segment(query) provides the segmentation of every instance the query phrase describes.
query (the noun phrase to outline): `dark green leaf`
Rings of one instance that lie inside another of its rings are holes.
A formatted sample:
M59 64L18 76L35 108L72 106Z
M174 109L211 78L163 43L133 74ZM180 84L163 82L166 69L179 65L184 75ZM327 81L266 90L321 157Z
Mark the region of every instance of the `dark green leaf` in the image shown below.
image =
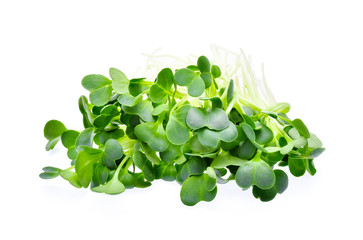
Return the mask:
M256 137L254 132L251 126L245 123L242 123L241 125L243 130L245 133L248 139L252 142L254 142Z
M249 186L255 185L261 189L268 189L272 187L275 183L275 175L272 169L267 163L260 159L260 157L256 155L254 159L246 162L238 168L236 175L236 182L240 187L245 189L251 187Z
M308 129L301 119L296 119L292 121L292 125L297 129L301 136L305 137L306 139L310 138L310 133Z
M51 179L55 178L59 176L59 173L47 172L43 172L39 174L39 177L43 179Z
M289 157L288 162L289 169L292 175L293 175L297 177L303 176L306 170L306 164L304 159L295 158Z
M197 176L192 176L185 180L182 186L180 194L181 199L184 204L188 206L192 206L196 204L201 201L208 201L206 202L212 201L215 197L217 193L216 183L216 179L210 177L206 174L202 174Z
M203 56L200 56L197 61L197 65L200 71L200 72L204 73L202 72L208 72L209 74L210 70L210 63L207 57Z
M260 198L260 200L264 202L269 201L270 201L275 198L275 197L278 193L280 194L284 192L288 186L288 177L284 171L280 170L274 170L274 173L276 177L275 185L272 188L264 190L257 187L258 186L253 186L253 194L256 198Z
M189 176L194 175L198 175L203 173L207 166L206 167L206 163L202 158L198 157L191 157L183 164L182 164L179 172L176 179L178 182L182 184Z
M102 162L110 169L116 169L117 166L116 165L115 161L119 159L123 156L123 149L121 145L117 140L113 139L110 139L105 143L104 154L102 158Z
M136 166L142 171L144 175L146 180L151 181L153 181L155 178L155 174L154 169L151 162L148 160L146 156L139 151L135 151L133 154L133 160Z
M76 140L80 133L77 131L73 130L69 130L64 132L63 133L61 136L62 145L68 149L74 146L75 146L75 144Z
M92 126L93 118L93 114L90 110L90 109L87 98L85 96L81 96L79 99L78 103L79 105L79 109L83 117L83 124L85 128L93 127Z
M154 166L155 170L155 178L158 179L162 179L166 181L174 181L176 178L177 172L173 162L167 163L162 162L160 165L158 165Z
M230 80L227 91L227 103L230 103L232 101L234 94L234 81L232 80Z
M271 142L272 141L274 136L272 131L264 124L263 123L261 129L257 130L256 131L256 142L259 144L265 145Z
M238 134L236 126L231 122L229 122L229 124L227 128L223 130L219 131L214 131L207 128L200 129L198 132L198 139L201 144L206 147L211 148L216 148L218 145L220 141L228 142L232 142L233 141L237 138Z
M210 73L204 72L206 73L201 73L200 77L201 77L204 82L205 88L209 88L211 86L212 82L212 78L211 73Z
M212 65L211 70L211 72L215 79L216 78L217 78L221 76L221 72L220 68L216 65Z
M98 186L91 189L92 191L109 194L113 195L114 194L119 194L125 191L125 187L121 181L119 179L119 174L121 170L121 167L119 167L116 171L114 175L111 180L110 180L104 185Z

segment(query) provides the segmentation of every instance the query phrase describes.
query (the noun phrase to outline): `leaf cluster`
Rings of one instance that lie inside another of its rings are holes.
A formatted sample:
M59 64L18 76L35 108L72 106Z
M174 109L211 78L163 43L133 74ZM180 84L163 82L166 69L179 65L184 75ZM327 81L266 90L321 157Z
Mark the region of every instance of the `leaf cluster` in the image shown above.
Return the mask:
M86 75L82 81L82 86L89 91L89 97L80 96L78 103L84 126L83 130L69 130L59 120L51 120L44 126L44 135L47 140L46 151L52 150L59 141L67 150L67 155L70 160L70 167L64 170L53 167L45 167L40 175L44 180L60 176L78 188L89 188L95 192L110 194L118 194L135 187L142 188L149 187L154 180L176 181L181 185L180 198L185 205L192 206L201 201L212 201L217 195L217 185L233 181L243 190L251 188L254 196L262 201L269 201L285 191L288 185L288 176L282 169L286 168L294 176L299 177L307 172L313 175L317 172L312 161L323 152L322 144L318 137L310 132L301 119L290 120L287 115L290 106L285 103L278 103L266 109L254 108L255 102L247 103L242 94L233 81L224 79L219 67L211 64L205 56L200 56L196 65L191 65L174 71L169 68L163 68L152 82L143 78L129 79L123 72L113 67L109 72L110 77L98 74Z

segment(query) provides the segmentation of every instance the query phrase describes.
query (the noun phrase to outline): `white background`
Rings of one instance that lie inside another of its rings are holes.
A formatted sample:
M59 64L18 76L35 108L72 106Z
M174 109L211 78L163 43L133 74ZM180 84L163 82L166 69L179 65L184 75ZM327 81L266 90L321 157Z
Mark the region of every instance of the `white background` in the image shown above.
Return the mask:
M154 1L37 1L14 1L0 1L0 69L1 131L0 136L1 160L0 239L195 239L199 238L220 239L327 239L331 238L362 239L362 142L363 41L362 30L363 16L360 1ZM290 178L289 188L272 202L263 203L253 198L251 191L243 192L233 183L219 186L217 197L210 203L203 202L193 207L184 207L179 198L180 185L156 180L149 189L133 189L116 196L98 194L85 189L76 189L62 179L42 180L37 176L45 165L65 167L70 163L60 148L51 153L44 151L43 125L50 119L60 119L70 129L81 129L82 123L77 104L79 95L87 93L80 85L83 76L92 73L106 74L110 66L119 68L132 77L137 68L146 64L142 52L150 53L161 46L165 52L182 57L191 54L205 54L212 43L237 51L242 48L254 61L257 70L263 61L267 80L278 101L287 101L293 106L289 116L302 118L310 129L323 140L326 152L314 161L318 172L313 178L309 174L299 178Z

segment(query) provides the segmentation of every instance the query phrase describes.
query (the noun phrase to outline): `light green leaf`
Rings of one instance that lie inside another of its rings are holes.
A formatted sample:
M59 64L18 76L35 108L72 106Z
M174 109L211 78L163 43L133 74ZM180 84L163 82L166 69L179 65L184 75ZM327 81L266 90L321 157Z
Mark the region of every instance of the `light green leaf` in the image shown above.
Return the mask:
M130 82L129 80L123 72L115 68L110 68L109 73L112 79L112 87L114 91L120 94L124 94L128 92L128 89Z
M217 169L220 168L224 168L228 166L239 166L243 165L246 161L237 157L231 156L230 154L226 153L222 154L221 154L213 160L210 166Z
M167 96L172 96L173 94L171 91L171 87L173 86L174 80L174 76L172 70L169 68L165 68L159 72L156 83L151 86L150 91L150 99L155 103L163 103L167 100Z
M190 105L184 105L179 108L171 113L169 117L169 120L166 126L166 135L169 141L175 145L180 145L186 143L188 140L190 135L188 126L186 124L186 117L188 112L190 108Z

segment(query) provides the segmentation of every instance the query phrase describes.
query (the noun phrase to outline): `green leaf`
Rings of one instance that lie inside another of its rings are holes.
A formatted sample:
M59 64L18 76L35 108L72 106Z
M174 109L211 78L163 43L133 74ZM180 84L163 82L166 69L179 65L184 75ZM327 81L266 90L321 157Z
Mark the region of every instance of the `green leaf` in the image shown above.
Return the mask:
M196 73L190 69L186 68L182 68L182 69L177 70L174 77L177 84L181 86L187 86L189 95L195 97L197 97L203 94L205 87L204 80Z
M85 96L81 96L79 99L78 103L79 105L79 109L83 117L83 124L85 128L88 128L94 126L92 125L93 119L94 117L92 112L90 110L90 106L89 106L87 98Z
M256 151L256 147L249 139L243 140L245 141L240 142L236 148L232 149L231 153L233 153L237 156L242 159L251 159L254 155Z
M161 162L161 164L160 165L156 165L154 166L155 172L155 178L158 179L162 179L166 181L174 181L176 178L177 172L173 162L167 163Z
M274 135L272 131L264 124L263 123L261 129L257 130L256 129L255 135L256 133L256 142L259 144L265 145L269 143L273 140Z
M212 108L219 108L223 109L223 104L220 98L216 96L217 97L201 97L198 99L203 100L210 100L212 104Z
M217 169L220 168L224 168L231 165L235 166L239 166L243 165L246 161L237 157L231 156L230 154L226 153L225 154L221 154L213 160L210 166Z
M171 87L173 86L174 80L174 76L172 70L169 68L165 68L159 72L156 83L151 86L150 91L150 98L152 102L157 103L163 103L167 100L167 96L172 96L173 94L171 91Z
M88 75L83 78L81 83L84 88L90 91L93 91L111 84L113 82L106 77L102 75L98 74L90 74L92 75Z
M211 73L205 72L203 74L202 72L200 76L204 82L205 88L209 88L211 86L212 82L212 78Z
M207 154L211 153L217 150L216 148L212 148L208 147L202 145L198 139L198 134L194 134L196 135L192 136L190 140L188 145L193 152L197 153L198 154L196 155Z
M308 140L308 147L311 148L320 148L322 147L322 143L320 139L314 134L312 134L311 133L310 138L306 139Z
M238 136L234 141L230 142L226 142L222 141L221 146L221 148L225 151L229 151L236 147L247 138L247 137L242 128L242 127L237 125L236 128L237 128Z
M39 177L43 179L51 179L55 178L59 176L59 175L58 171L57 173L49 172L43 172L39 174Z
M206 163L202 158L198 157L191 157L183 164L182 164L179 172L176 178L176 179L181 185L189 176L193 175L197 175L202 174L205 170L207 166L206 167Z
M312 158L316 158L316 157L320 156L321 153L325 151L325 148L318 148L314 149L310 154L311 159Z
M219 78L221 76L221 72L220 68L216 65L212 65L211 70L211 72L214 78Z
M61 170L60 172L60 176L64 179L66 180L72 185L77 188L82 188L82 186L79 181L79 179L77 173L73 172L69 170Z
M109 194L113 195L115 194L119 194L125 191L125 187L123 183L119 180L119 174L121 170L121 166L117 168L117 169L111 180L109 181L104 185L99 186L92 188L91 189L91 190L96 192Z
M204 81L200 76L196 76L193 80L188 86L188 94L193 97L198 97L202 95L204 91L205 87L205 85Z
M135 151L133 154L133 160L136 166L142 171L144 175L146 180L151 181L153 181L155 178L155 174L154 169L151 162L150 162L144 154L139 151Z
M316 174L316 169L313 162L313 159L307 159L306 162L306 167L308 172L313 176Z
M250 161L246 162L238 168L236 175L236 182L240 187L245 189L251 187L249 186L255 185L261 189L268 189L272 187L275 183L275 176L273 171L269 165L265 162L257 155Z
M296 119L292 121L292 125L297 129L301 136L305 137L306 139L310 138L310 133L308 129L301 119Z
M84 146L92 147L93 143L94 129L92 128L87 128L80 133L76 139L75 143L75 147Z
M41 169L45 172L52 173L58 173L62 170L61 169L49 166L45 167Z
M130 94L135 97L139 95L145 91L147 88L148 90L148 86L145 86L144 82L145 84L144 78L139 78L135 79L131 79L129 85L128 89Z
M155 151L161 152L166 150L167 149L169 145L169 141L167 140L166 133L161 123L143 123L138 125L135 128L135 134L137 138L144 142L145 142Z
M124 136L125 133L124 132L122 129L115 129L117 130L109 131L103 131L95 136L95 143L96 141L96 136L98 136L99 145L100 144L104 145L105 144L107 140L112 139L119 139Z
M107 105L100 111L100 115L95 118L93 122L93 125L97 128L105 128L110 122L113 118L118 116L120 115L120 111L119 113L117 106L113 105Z
M214 108L207 111L205 109L193 107L190 107L186 119L186 124L192 129L199 129L205 127L216 130L222 130L228 127L229 125L229 120L227 114L222 109L218 108Z
M181 150L181 146L180 145L176 145L170 144L168 148L165 151L161 152L160 153L160 157L163 162L168 162L166 163L177 160L183 160L178 158L184 157Z
M175 81L178 85L182 86L186 86L190 85L196 76L196 73L190 69L186 68L182 68L182 69L177 70L175 74Z
M304 137L299 137L295 139L295 141L294 139L292 143L295 148L302 148L306 145L307 141Z
M227 103L230 103L232 101L234 94L234 81L232 80L230 80L227 91Z
M208 72L209 74L210 70L210 63L207 57L203 56L200 56L197 61L197 65L200 71L200 72L204 73L202 72Z
M154 116L158 116L164 113L168 113L170 111L169 108L169 104L162 104L157 106L156 106L153 111L152 114Z
M51 120L47 122L44 128L44 135L46 139L51 140L55 138L57 138L61 136L63 132L64 132L67 130L63 123L59 122L61 121L53 120Z
M81 151L77 156L75 163L75 168L76 172L78 175L80 183L84 188L88 187L93 175L93 164L99 161L101 161L100 160L102 156L102 152L93 153L88 151Z
M265 202L273 200L278 193L281 194L285 191L288 186L288 177L284 171L280 170L274 170L274 173L276 177L275 185L271 188L264 190L256 186L253 186L253 194L257 199L258 197L261 201Z
M182 186L180 194L181 199L184 204L188 206L192 206L196 204L201 201L208 201L206 202L212 201L215 197L217 193L216 183L216 179L210 177L206 174L202 174L197 176L192 176L185 180Z
M112 87L114 91L120 94L124 94L128 92L128 89L130 81L129 80L123 72L115 68L110 68L109 73L112 79Z
M281 148L280 153L284 155L289 153L293 148L294 147L294 143L292 142L289 143L283 147Z
M184 105L179 108L171 113L169 116L169 120L166 126L166 135L169 141L175 145L179 145L183 144L187 142L190 136L189 129L187 125L186 124L186 119L188 112L190 108L190 105Z
M123 105L122 108L126 113L134 115L138 115L143 121L148 122L153 122L155 121L152 114L154 109L151 102L147 100L142 100L134 106L130 107Z
M231 122L229 122L229 124L227 128L223 130L219 131L214 131L207 128L200 129L198 132L198 139L201 144L206 147L210 148L214 148L218 147L219 142L222 141L227 142L231 142L235 140L237 138L238 134L236 126Z
M55 120L51 120L47 122L44 128L44 134L45 138L49 140L49 141L46 146L46 150L48 151L54 148L57 143L61 138L61 136L63 133L63 132L67 131L66 126L65 128L64 124L59 121Z
M70 148L75 146L75 144L76 140L80 133L77 131L73 130L69 130L62 133L61 138L62 143L65 148L70 149Z
M242 123L241 125L243 130L245 133L247 137L251 142L255 142L256 136L254 131L251 126L245 123Z
M113 139L109 139L105 144L104 149L104 153L102 157L102 161L104 165L108 167L110 169L116 169L117 167L115 161L119 159L123 156L123 149L121 145L117 140Z
M155 151L149 147L149 145L143 142L140 142L140 144L146 156L152 163L157 165L160 164L161 160L160 159L157 155Z
M93 105L100 106L104 105L109 101L112 96L112 89L111 85L112 81L111 81L106 77L102 75L96 74L91 74L93 75L88 75L83 78L82 81L82 86L86 89L90 91L90 100Z
M295 175L293 176L298 177L303 176L306 170L306 164L304 159L295 158L291 157L288 158L288 163L289 169L292 175Z
M118 98L118 102L122 105L129 106L127 107L132 107L134 106L142 100L142 96L141 94L136 97L133 96L126 93L125 94L121 94Z

